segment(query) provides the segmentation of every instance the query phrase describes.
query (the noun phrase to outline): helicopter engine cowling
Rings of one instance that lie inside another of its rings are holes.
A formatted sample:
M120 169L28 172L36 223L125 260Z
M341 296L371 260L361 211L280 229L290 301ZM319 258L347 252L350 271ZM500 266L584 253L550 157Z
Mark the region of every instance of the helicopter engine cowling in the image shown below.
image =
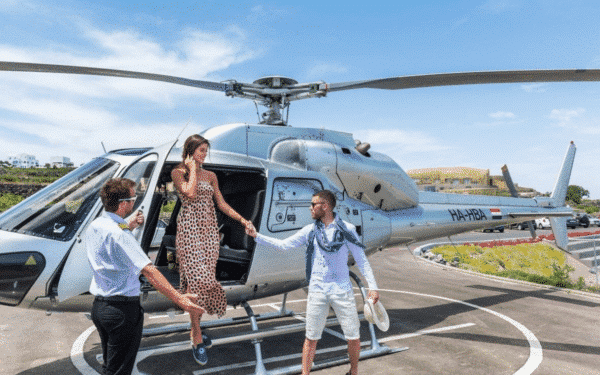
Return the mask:
M342 181L349 196L385 211L390 211L414 207L419 204L419 192L415 183L402 169L398 164L384 154L373 152L364 155L355 150L335 145L337 158L337 174Z
M351 148L345 147L329 142L317 140L287 139L279 142L271 149L271 161L288 165L297 168L323 173L329 178L330 182L338 187L340 191L346 191L348 196L385 211L390 211L418 206L418 188L412 179L391 158L379 153L368 153L364 155Z

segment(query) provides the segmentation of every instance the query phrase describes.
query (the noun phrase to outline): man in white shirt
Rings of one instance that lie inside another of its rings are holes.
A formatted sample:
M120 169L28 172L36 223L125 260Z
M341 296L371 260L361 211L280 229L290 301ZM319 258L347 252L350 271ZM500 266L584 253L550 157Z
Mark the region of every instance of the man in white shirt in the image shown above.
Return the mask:
M138 280L141 272L156 289L176 303L183 310L202 314L204 310L193 302L195 295L181 295L152 264L150 260L131 233L137 226L143 223L144 219L140 212L128 223L124 220L132 211L136 197L134 189L136 183L128 179L116 178L108 181L102 188L100 194L105 210L102 215L92 222L86 233L85 240L88 258L93 271L93 277L90 287L90 293L96 296L92 310L92 319L100 336L103 353L103 375L127 375L132 373L142 334L144 313L139 300L141 282Z
M302 359L302 375L309 374L314 359L317 342L321 337L329 311L330 305L334 310L348 343L348 351L351 367L349 375L358 375L358 362L360 350L359 321L348 269L348 254L351 252L361 272L366 279L369 287L369 297L375 305L379 299L378 288L372 270L364 252L364 248L353 225L340 219L333 211L336 204L335 195L330 191L324 190L312 195L311 214L315 222L303 228L295 234L281 241L258 233L254 230L246 230L247 234L255 238L257 243L285 250L307 245L306 271L309 284L306 318L306 337L303 348Z

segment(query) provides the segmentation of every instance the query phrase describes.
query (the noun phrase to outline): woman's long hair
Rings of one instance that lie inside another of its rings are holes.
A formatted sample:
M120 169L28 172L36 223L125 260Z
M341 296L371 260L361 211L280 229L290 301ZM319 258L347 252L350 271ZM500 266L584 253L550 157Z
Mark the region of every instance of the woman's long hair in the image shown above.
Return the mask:
M190 171L188 167L184 164L186 158L193 155L197 148L206 143L210 149L210 144L208 140L200 135L195 134L188 137L184 143L182 155L183 161L175 168L182 168L186 171L184 177L186 181L188 180Z

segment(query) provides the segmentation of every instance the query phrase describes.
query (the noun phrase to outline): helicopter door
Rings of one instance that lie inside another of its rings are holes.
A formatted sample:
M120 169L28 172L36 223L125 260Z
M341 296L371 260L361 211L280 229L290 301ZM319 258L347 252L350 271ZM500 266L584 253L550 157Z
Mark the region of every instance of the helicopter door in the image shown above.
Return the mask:
M139 210L143 211L145 218L150 206L161 169L170 151L177 141L173 141L159 146L147 152L134 161L120 173L120 177L128 178L136 182L136 192L137 198L131 216ZM60 302L89 291L92 276L92 272L88 261L84 242L82 237L85 233L85 228L80 234L72 248L60 277L58 285L57 298ZM142 233L145 228L141 228L134 231L134 234L138 240L142 237ZM91 215L97 215L100 211L94 211Z

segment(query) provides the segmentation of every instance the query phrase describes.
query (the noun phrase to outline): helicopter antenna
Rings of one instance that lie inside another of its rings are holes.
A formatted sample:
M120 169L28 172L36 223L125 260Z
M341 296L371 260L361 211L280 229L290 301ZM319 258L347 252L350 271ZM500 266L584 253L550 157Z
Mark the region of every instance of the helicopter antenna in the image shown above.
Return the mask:
M191 115L187 122L185 126L183 128L179 134L176 139L176 143L178 141L183 132L187 127L189 124L191 120Z
M107 151L104 145L103 141L101 141L101 144L105 153L107 153Z
M258 104L255 100L254 102L256 109L258 121L260 122L260 116L258 106Z

